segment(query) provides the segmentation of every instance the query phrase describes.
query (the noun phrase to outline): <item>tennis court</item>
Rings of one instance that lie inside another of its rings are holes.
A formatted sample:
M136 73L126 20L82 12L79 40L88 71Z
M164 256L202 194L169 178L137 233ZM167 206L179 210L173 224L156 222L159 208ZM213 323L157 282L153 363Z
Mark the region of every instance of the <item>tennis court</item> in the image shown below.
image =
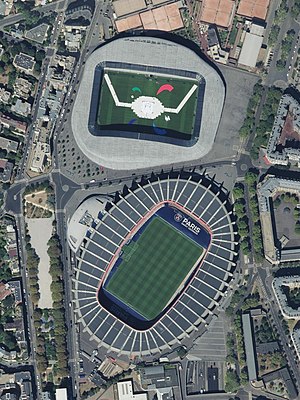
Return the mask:
M146 126L170 131L179 132L186 135L192 136L196 111L198 90L194 92L178 114L170 113L164 113L153 120L142 118L138 118L132 109L123 107L116 106L110 90L104 78L102 82L98 107L97 120L98 126L109 128L109 126L123 125L130 126ZM168 76L158 76L108 70L104 72L108 74L112 85L120 102L131 103L140 96L148 96L155 97L160 100L165 107L172 108L178 107L180 103L193 85L198 84L197 80L189 79L181 79ZM164 87L169 89L160 91Z
M106 285L106 290L133 309L145 318L149 320L154 319L163 310L203 252L203 248L158 216L150 221L148 225L138 238L123 248L124 252L122 256L122 261L118 268Z

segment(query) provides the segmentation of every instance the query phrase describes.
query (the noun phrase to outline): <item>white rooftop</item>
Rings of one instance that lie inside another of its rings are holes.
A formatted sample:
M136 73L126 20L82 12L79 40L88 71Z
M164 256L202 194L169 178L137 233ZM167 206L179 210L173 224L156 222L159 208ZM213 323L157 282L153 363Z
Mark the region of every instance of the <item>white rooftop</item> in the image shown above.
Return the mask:
M238 62L239 64L253 68L257 65L256 64L258 57L263 41L263 36L259 36L255 34L247 32L245 36L245 38L240 55Z
M56 389L56 400L68 400L67 395L67 389L65 388L59 388L61 389Z
M119 400L147 400L147 393L134 394L133 391L132 382L130 381L125 381L123 382L118 382L117 385L118 396Z

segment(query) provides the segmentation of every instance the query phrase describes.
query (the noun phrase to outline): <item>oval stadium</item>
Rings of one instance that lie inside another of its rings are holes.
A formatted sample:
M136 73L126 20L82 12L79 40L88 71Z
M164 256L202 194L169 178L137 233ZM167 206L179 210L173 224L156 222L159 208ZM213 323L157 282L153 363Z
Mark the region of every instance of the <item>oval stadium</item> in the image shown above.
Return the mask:
M85 64L71 116L72 131L78 146L88 159L107 168L119 170L128 170L142 168L151 168L161 164L162 160L166 164L196 160L206 155L212 148L220 121L225 95L225 86L219 71L205 59L189 47L189 42L177 43L178 37L170 34L167 39L153 36L132 35L128 37L117 37L94 50L89 56Z
M236 230L232 208L222 187L205 175L181 172L153 176L149 179L136 182L113 199L103 195L94 195L85 200L68 220L68 242L76 257L75 275L73 289L78 322L82 323L84 332L89 334L90 338L117 356L124 355L128 357L145 357L169 351L183 343L185 339L197 334L201 326L209 324L229 286L234 270L237 253Z

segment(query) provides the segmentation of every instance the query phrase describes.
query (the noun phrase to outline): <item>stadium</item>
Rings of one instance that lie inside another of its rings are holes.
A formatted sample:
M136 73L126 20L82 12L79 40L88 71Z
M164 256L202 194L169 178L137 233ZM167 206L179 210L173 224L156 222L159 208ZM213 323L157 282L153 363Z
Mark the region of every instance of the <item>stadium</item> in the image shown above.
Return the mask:
M178 346L198 331L201 325L209 324L229 286L233 275L237 253L236 231L232 208L222 187L205 175L181 172L165 174L135 183L113 199L99 195L94 195L85 200L68 220L68 242L72 251L76 254L76 263L73 290L75 307L78 319L83 324L83 331L89 334L90 338L117 356L145 357L168 351Z
M86 62L72 112L71 123L74 137L79 147L89 159L108 168L121 170L153 167L161 164L162 160L166 164L196 160L208 153L212 148L218 128L224 102L225 92L224 84L218 71L191 49L173 41L151 36L132 36L130 37L119 37L97 48L89 57Z

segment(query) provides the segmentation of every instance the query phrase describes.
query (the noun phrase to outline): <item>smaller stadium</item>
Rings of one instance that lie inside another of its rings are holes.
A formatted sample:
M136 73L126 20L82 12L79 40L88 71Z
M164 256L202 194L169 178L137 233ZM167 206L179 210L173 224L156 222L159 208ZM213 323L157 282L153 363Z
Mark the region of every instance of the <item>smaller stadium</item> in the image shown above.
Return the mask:
M125 187L123 192L116 194L115 200L101 195L94 195L83 202L68 221L68 240L71 250L76 254L76 262L73 292L78 321L83 324L83 331L89 333L92 340L116 355L137 356L144 357L170 350L197 332L202 324L209 324L229 286L236 263L237 251L236 231L232 208L222 187L204 175L181 172L154 176L136 183L130 188Z
M222 76L214 65L210 63L194 44L175 35L164 34L164 38L135 32L134 35L116 37L95 49L87 58L74 103L71 118L72 131L77 144L86 157L104 167L116 170L135 170L141 168L152 168L162 164L168 165L200 159L210 152L214 143L222 112L225 96L225 86Z

